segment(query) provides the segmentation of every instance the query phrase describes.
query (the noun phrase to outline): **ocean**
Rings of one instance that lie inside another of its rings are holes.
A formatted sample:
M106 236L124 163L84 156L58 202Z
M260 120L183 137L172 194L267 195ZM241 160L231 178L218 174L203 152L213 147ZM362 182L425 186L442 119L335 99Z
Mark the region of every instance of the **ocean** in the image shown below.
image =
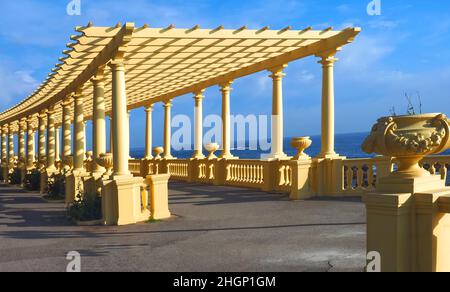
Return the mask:
M337 153L348 158L368 158L376 156L362 152L361 146L368 134L369 133L351 133L349 134L337 134L335 137L335 148ZM262 154L267 154L269 153L256 150L233 150L232 154L242 159L260 159ZM311 147L305 152L312 157L316 156L320 153L321 145L321 136L310 136L313 142ZM291 138L285 138L284 143L285 153L291 156L295 156L297 151L290 146ZM185 159L193 156L193 151L173 151L172 155L180 159ZM143 158L145 152L144 148L131 148L131 156L134 158L139 159ZM443 155L450 155L450 149L442 154ZM220 154L219 150L216 154ZM206 156L206 151L204 151Z
M353 133L351 134L338 134L335 138L335 144L336 152L343 156L350 158L363 158L372 157L375 155L370 155L365 153L361 150L361 146L364 140L368 135L368 133ZM232 154L242 159L260 159L262 154L267 154L269 153L256 150L233 150ZM321 136L312 136L311 138L313 142L311 147L305 152L312 157L316 156L320 153L321 145ZM194 151L173 151L171 154L178 158L183 159L192 157ZM138 159L143 158L145 153L144 148L131 148L131 157ZM285 138L284 142L285 148L285 152L290 156L296 155L296 150L289 145L292 138ZM219 150L216 154L220 154Z

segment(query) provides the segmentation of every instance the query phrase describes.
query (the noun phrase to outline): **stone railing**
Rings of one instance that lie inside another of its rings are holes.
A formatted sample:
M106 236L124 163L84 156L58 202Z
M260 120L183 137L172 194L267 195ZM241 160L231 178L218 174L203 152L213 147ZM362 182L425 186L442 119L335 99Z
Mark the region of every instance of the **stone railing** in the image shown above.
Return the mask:
M320 194L317 185L319 183L321 174L318 160L314 159L300 161L296 160L267 161L243 159L229 160L211 159L181 159L169 160L154 159L150 160L130 160L130 171L136 176L144 176L150 174L167 173L171 175L171 180L208 184L233 186L285 193L290 193L293 198L299 197L295 195L300 189L305 195L299 198L306 198ZM361 159L347 159L337 160L336 179L331 187L332 195L357 196L376 190L377 178L386 176L392 172L396 166L389 158L380 157ZM449 182L447 169L450 165L450 156L428 156L420 164L432 174L440 175Z
M225 184L229 185L252 188L263 188L265 181L265 168L268 164L263 161L251 160L231 160L226 162L225 167L226 169Z
M376 179L377 167L376 163L374 159L347 159L343 161L342 174L342 178L343 192L349 194L349 193L362 194L362 193L375 190L376 186Z
M141 160L134 159L130 159L129 162L129 170L132 174L136 176L140 176L142 172L141 171Z
M189 166L190 168L189 160L171 160L167 162L167 173L171 175L171 178L175 180L188 181L189 179ZM154 166L159 165L158 161L154 161ZM162 169L158 166L156 167L160 169Z
M435 175L440 175L442 180L445 180L447 185L450 185L450 181L448 177L448 168L450 165L450 156L430 156L426 157L419 163L421 167L422 167L430 172L430 174Z

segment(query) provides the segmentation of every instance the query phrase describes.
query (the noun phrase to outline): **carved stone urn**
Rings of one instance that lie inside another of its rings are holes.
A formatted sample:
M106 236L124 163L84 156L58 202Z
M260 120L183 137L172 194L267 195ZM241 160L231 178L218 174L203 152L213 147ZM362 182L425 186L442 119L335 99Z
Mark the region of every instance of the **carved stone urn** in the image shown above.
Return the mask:
M164 148L162 147L156 147L153 149L155 154L155 159L162 159L161 155L164 153Z
M431 175L419 166L418 162L428 155L438 154L444 151L450 147L450 134L449 121L445 115L441 114L422 114L418 115L387 117L382 118L374 125L370 134L363 143L362 148L366 153L370 154L374 153L394 158L394 162L398 164L398 171L390 175L400 178L417 178Z
M307 149L312 145L312 141L310 137L300 137L296 138L291 139L291 146L295 149L297 150L297 155L292 159L295 160L309 159L310 157L306 154L303 152Z
M220 146L218 143L209 143L205 145L205 149L209 152L208 159L213 160L211 159L215 159L218 157L215 154L215 152L219 150Z
M105 175L108 176L112 174L113 162L113 157L112 153L102 153L104 154L100 154L99 158L97 158L97 162L100 166L105 168L106 170L106 171Z

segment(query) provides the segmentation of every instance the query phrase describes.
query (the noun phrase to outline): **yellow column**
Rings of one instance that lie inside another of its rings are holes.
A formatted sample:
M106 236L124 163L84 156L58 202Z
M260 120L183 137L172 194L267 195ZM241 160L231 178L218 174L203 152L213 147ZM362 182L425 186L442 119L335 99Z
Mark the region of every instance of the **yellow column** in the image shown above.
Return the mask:
M61 161L60 151L61 147L60 140L60 126L58 125L56 126L55 127L55 161Z
M194 154L193 158L196 159L204 159L205 157L203 154L203 113L202 103L204 96L203 97L204 90L202 90L195 93L194 98L195 102L194 117L195 128L194 133Z
M55 134L54 108L53 110L52 108L48 110L47 115L47 171L52 171L56 169L55 164L56 145Z
M220 157L226 159L230 159L234 158L231 152L231 141L230 136L231 132L230 113L230 94L232 90L231 85L233 81L230 81L221 85L222 99L222 144L223 149Z
M113 119L112 123L113 129L113 176L130 176L131 174L128 167L129 157L129 128L127 106L126 86L125 69L123 62L114 61L110 64L112 71L112 115Z
M85 155L84 149L85 145L84 126L84 115L83 100L84 100L82 92L78 91L74 96L74 168L74 172L80 172L84 171L84 166L83 168Z
M284 152L283 146L284 133L283 135L284 130L283 119L284 121L283 112L283 99L282 84L282 80L285 75L283 71L288 65L283 65L271 69L272 75L269 76L273 79L273 89L272 112L272 133L271 138L272 148L272 152L269 157L269 159L286 159L287 156Z
M33 127L33 120L30 116L27 120L27 162L26 160L27 169L32 169L34 168L35 154L35 133Z
M103 174L106 170L98 164L96 159L100 157L100 155L106 153L106 132L105 111L104 88L104 83L103 79L99 78L93 78L92 81L94 89L93 104L93 161L93 172L96 173Z
M8 163L11 163L14 158L15 154L14 149L14 134L11 123L10 125L9 123L8 134Z
M8 178L8 170L7 151L7 128L4 126L2 126L1 131L1 166L2 176L3 182L7 182Z
M4 125L1 130L1 156L2 164L8 163L7 162L7 129Z
M71 150L72 137L71 132L71 117L70 112L71 114L70 108L72 105L72 101L70 96L63 101L62 107L63 115L62 120L63 118L62 129L63 136L62 141L62 151L63 163L64 161L64 157L72 155Z
M45 119L46 121L46 115L45 111L42 111L39 115L39 119L38 140L38 154L39 166L40 168L44 168L45 166L44 162L44 158L46 154L45 149L46 137L45 139L46 124Z
M338 59L334 58L334 55L324 55L326 56L321 56L322 60L318 63L322 64L323 69L322 100L322 147L321 152L318 157L321 158L332 158L338 156L334 149L334 137L335 133L334 124L335 115L334 102L334 64Z
M19 162L24 165L26 160L25 143L25 139L26 123L26 119L22 119L19 123L19 131L18 135L19 149L18 147L19 152L18 159L19 157Z
M110 148L109 153L113 154L113 138L114 134L113 133L113 128L112 115L111 113L109 117L110 125Z
M164 158L167 159L171 159L175 158L171 155L171 116L172 100L169 100L164 102L165 115L164 124Z
M87 137L86 133L87 121L83 121L83 136L84 138L83 143L83 147L84 157L86 157L87 147Z
M153 105L150 105L145 108L146 116L146 134L145 155L145 159L149 160L153 158L152 151L152 119Z

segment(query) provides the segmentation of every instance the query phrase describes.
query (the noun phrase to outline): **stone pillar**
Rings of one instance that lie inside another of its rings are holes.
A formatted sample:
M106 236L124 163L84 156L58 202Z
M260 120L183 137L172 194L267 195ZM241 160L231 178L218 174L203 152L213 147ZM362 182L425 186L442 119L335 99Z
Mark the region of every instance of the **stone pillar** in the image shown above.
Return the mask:
M11 123L10 125L9 123L8 134L8 163L11 164L13 160L15 155L14 148L14 134Z
M60 130L61 126L57 125L56 127L55 125L55 160L56 162L60 162L61 160L61 151L60 134Z
M22 119L19 123L18 143L19 143L18 153L19 163L21 164L21 168L25 166L26 157L25 142L26 120L27 119Z
M27 158L26 165L28 170L30 170L34 168L35 156L35 133L33 127L33 120L30 116L27 120Z
M1 130L1 159L2 163L6 163L7 161L7 131L6 127L2 127Z
M152 119L153 105L150 105L145 108L146 116L146 135L145 154L145 159L149 160L153 158L152 151Z
M93 169L93 173L103 174L106 170L97 163L97 159L102 154L106 153L106 132L105 111L104 88L104 83L103 79L99 78L93 78L92 81L94 89L93 104Z
M55 171L56 169L55 165L56 153L56 147L55 126L54 113L54 109L49 109L47 113L47 171Z
M194 117L194 152L193 159L204 159L205 157L203 154L203 112L202 103L204 96L203 97L204 89L195 93L194 98L195 102Z
M7 182L8 180L8 170L7 151L7 129L4 125L1 129L2 130L1 135L1 160L2 176L2 180L3 182Z
M131 174L128 167L129 159L129 128L127 106L126 88L125 67L122 62L113 62L111 63L112 75L112 97L113 135L113 176L130 176Z
M318 62L322 64L323 70L322 98L322 147L321 152L318 157L321 158L333 158L338 156L335 151L334 146L335 125L334 124L335 117L334 98L334 63L338 60L332 55L324 55L326 56L321 56L322 60Z
M113 154L113 138L114 134L113 133L113 129L112 114L109 116L110 126L110 148L109 153Z
M231 153L231 140L230 138L231 134L230 111L230 94L232 90L231 86L232 82L231 81L221 85L222 99L222 144L223 149L220 158L227 159L231 159L235 158Z
M44 159L46 154L45 149L46 137L45 139L46 123L46 115L45 111L42 111L39 116L39 120L38 139L38 157L39 167L40 169L45 168L45 166Z
M85 153L84 149L85 145L84 126L84 115L83 102L84 98L81 92L77 92L74 96L74 167L74 171L79 171L83 172L84 170L83 166L84 164Z
M62 128L62 154L64 164L65 162L65 157L72 155L71 149L72 145L71 124L71 117L70 113L71 113L70 107L72 106L72 102L71 97L67 97L64 101L62 105L63 114L62 121L63 119ZM67 167L67 164L63 166Z
M164 124L164 158L167 159L174 159L174 158L171 154L171 109L173 105L172 104L171 100L167 100L169 101L164 102L165 115Z
M273 80L273 90L272 113L272 136L271 140L272 146L272 152L269 156L269 159L274 160L282 159L286 159L287 155L284 153L283 144L284 135L283 114L283 101L282 84L282 80L285 75L283 71L288 65L284 65L277 67L271 69L272 75L270 76Z

